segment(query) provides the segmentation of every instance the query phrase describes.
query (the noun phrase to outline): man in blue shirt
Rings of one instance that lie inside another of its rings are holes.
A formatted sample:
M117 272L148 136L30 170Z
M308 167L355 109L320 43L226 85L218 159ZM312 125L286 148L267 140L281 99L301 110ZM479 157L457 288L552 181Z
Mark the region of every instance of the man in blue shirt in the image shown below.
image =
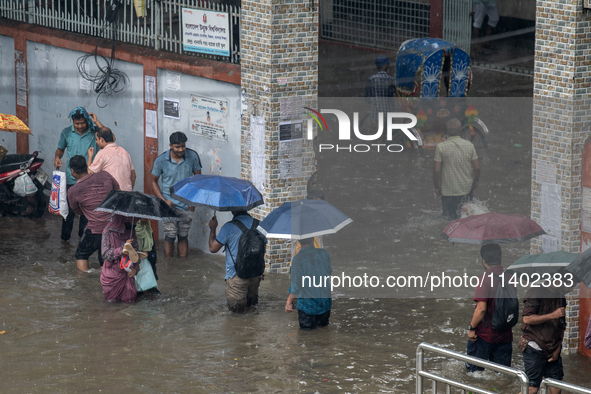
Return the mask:
M169 142L170 149L162 154L155 160L151 174L151 183L154 194L165 201L177 214L181 219L181 221L175 222L163 222L163 228L165 236L164 251L166 257L172 257L174 252L174 243L178 235L178 253L180 257L186 257L188 253L188 235L192 222L192 218L190 212L194 211L194 207L172 198L170 192L170 187L184 179L200 173L202 168L199 156L194 150L186 148L186 144L187 138L185 134L178 131L170 135ZM162 176L162 190L158 184L158 179Z
M247 279L242 279L236 275L235 265L234 261L238 255L238 245L242 230L230 222L225 223L216 238L216 231L218 224L217 217L214 216L209 223L210 230L209 247L211 253L217 253L224 246L226 246L225 294L227 299L228 309L233 312L244 313L248 307L258 305L258 291L260 283L264 276L262 275ZM247 211L232 211L234 220L238 220L244 224L247 228L251 228L254 219L249 215Z
M332 270L329 254L323 249L315 248L313 238L299 240L302 248L298 254L293 258L291 270L291 286L286 304L285 311L289 313L293 312L293 302L297 299L298 320L301 329L314 329L319 326L329 326L330 311L332 306L330 277Z
M70 170L70 158L80 154L88 161L88 151L91 147L98 151L95 138L95 134L98 126L102 126L94 114L88 112L82 107L77 107L71 111L69 115L73 123L71 126L67 127L62 130L55 155L54 165L57 170L62 166L62 158L67 148L68 160L67 165L65 170L68 189L77 183ZM70 238L74 222L75 214L71 207L69 207L69 213L66 219L63 219L62 224L61 238L62 242L67 242ZM84 215L81 215L79 225L79 237L83 236L87 221Z

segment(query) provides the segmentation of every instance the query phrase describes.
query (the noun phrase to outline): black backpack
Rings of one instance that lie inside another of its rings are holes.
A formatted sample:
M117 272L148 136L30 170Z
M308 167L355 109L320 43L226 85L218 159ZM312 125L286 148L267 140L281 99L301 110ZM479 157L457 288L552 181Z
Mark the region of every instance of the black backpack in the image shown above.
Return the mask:
M258 220L254 219L251 227L249 230L239 219L235 219L230 222L238 227L242 232L239 239L237 258L235 260L228 247L227 249L234 263L236 272L239 278L246 279L262 275L264 273L265 267L266 239L256 228L260 225Z
M491 319L491 327L496 330L504 330L512 328L517 324L519 316L519 302L517 298L517 291L515 287L508 283L504 283L499 276L495 275L498 282L495 298L495 307Z

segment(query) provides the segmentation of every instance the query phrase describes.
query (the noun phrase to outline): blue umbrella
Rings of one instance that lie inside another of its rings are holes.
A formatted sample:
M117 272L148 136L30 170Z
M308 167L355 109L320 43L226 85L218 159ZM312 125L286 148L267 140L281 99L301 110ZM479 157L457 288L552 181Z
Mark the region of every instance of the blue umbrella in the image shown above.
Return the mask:
M201 205L219 211L238 211L249 210L264 203L263 197L251 182L241 179L230 177L198 174L180 181L170 188L171 196L189 205Z
M297 240L334 233L353 221L343 213L328 202L321 200L313 200L305 199L292 202L285 203L268 215L259 225L264 234L269 238L276 238L293 239Z

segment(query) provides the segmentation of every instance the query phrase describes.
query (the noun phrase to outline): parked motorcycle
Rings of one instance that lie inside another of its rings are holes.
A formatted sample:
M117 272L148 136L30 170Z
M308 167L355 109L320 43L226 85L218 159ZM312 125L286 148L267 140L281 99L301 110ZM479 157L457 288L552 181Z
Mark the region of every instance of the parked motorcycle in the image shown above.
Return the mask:
M51 182L48 175L40 168L44 160L37 157L39 153L36 151L32 154L16 154L6 155L0 162L0 214L3 216L19 216L33 218L41 217L48 207L48 202L43 189L51 190ZM34 193L24 196L18 195L15 191L15 181L24 174L30 177L37 189Z

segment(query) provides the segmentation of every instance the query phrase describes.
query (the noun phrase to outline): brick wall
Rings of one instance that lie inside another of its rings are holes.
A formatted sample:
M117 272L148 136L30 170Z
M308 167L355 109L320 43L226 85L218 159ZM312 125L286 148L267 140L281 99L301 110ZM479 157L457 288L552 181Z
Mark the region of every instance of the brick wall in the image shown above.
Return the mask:
M306 194L306 185L315 168L315 160L311 141L303 139L301 154L302 168L297 177L281 178L280 162L289 157L279 157L279 122L304 120L303 106L316 107L318 87L318 3L299 0L242 0L241 45L242 88L246 94L247 113L242 114L242 165L241 174L244 179L251 179L250 115L263 116L265 121L265 183L262 191L266 204L253 210L253 216L262 219L271 211L285 202L304 198ZM267 270L271 272L289 272L288 264L291 259L290 243L279 240L270 240L267 255ZM290 103L297 103L298 110L282 116L281 109ZM299 150L293 150L289 156L299 157Z
M566 313L567 328L564 335L563 342L563 354L573 354L577 353L579 344L579 289L578 287L566 295L567 302Z
M538 182L538 172L542 165L555 171L555 180L545 180L560 185L562 205L562 215L559 249L571 252L579 252L580 246L581 188L581 159L583 142L590 130L589 101L587 97L591 91L591 79L588 68L591 63L589 52L589 42L591 42L591 18L582 8L582 2L573 0L537 1L534 89L533 137L532 146L532 219L541 222L541 182ZM542 251L542 239L538 238L532 241L531 253L538 253Z
M578 0L565 0L543 1L538 0L536 4L536 29L532 147L531 215L533 220L543 225L543 217L553 211L560 210L558 226L545 227L554 230L549 235L558 242L558 250L577 253L581 250L580 232L582 201L581 183L582 179L582 145L591 132L590 101L588 97L591 92L591 78L590 73L591 57L589 53L591 38L591 16L582 7L582 2ZM568 324L563 344L563 353L575 353L578 345L579 294L576 290L568 294L567 320ZM561 206L542 211L543 190L556 188L560 195ZM541 237L531 241L531 253L542 253L543 241Z

